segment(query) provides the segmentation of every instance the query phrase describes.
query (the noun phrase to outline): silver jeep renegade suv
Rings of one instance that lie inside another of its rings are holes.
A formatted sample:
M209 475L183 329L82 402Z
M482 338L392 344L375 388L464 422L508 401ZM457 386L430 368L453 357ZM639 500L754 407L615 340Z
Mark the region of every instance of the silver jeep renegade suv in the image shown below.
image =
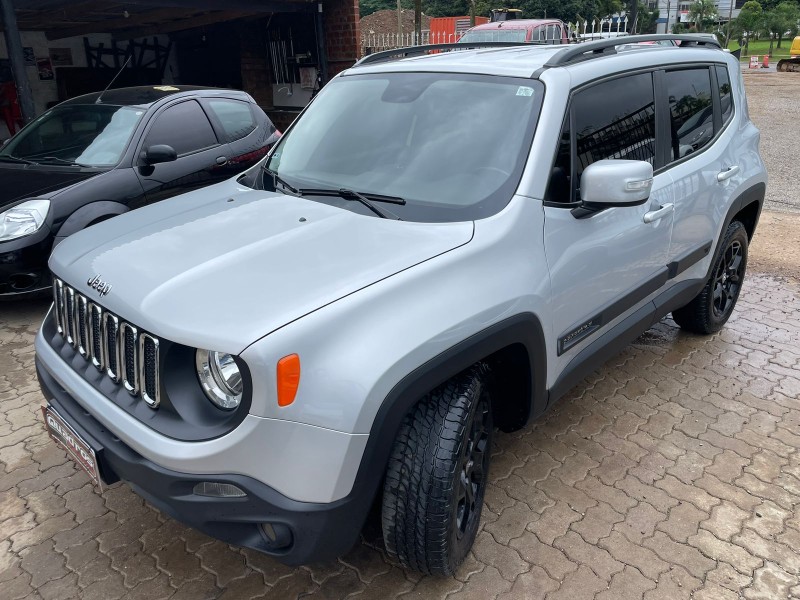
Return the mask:
M234 179L106 221L66 239L50 258L56 300L36 337L37 369L48 404L43 410L48 428L99 485L123 480L165 513L224 541L261 550L291 565L332 558L351 548L374 501L380 502L386 548L410 568L447 575L456 569L476 538L486 486L493 431L523 428L590 372L668 313L683 330L707 334L719 330L732 313L742 285L749 247L765 195L766 173L758 151L759 133L749 118L739 63L710 40L684 36L632 36L618 49L612 39L562 47L532 45L416 48L371 55L329 82L262 163ZM681 45L642 44L676 39Z

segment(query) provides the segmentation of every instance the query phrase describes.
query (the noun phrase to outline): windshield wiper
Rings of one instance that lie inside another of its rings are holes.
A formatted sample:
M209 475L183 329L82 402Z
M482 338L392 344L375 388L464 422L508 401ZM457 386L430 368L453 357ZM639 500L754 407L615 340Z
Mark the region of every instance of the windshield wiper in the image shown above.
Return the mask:
M8 162L12 162L16 163L33 165L37 164L36 162L26 159L10 155L0 155L0 160Z
M57 162L65 164L71 166L88 166L79 163L58 157L54 156L47 156L39 159L40 161Z
M325 189L304 188L297 190L301 196L311 195L332 196L337 196L346 200L359 202L368 208L377 215L383 218L388 218L396 220L403 220L399 216L387 209L377 207L373 202L381 202L401 205L405 205L406 201L399 197L376 195L370 194L369 196L346 188L334 189Z
M283 191L277 189L277 184L280 184L283 189L291 194L288 195L292 195L297 197L301 197L302 195L300 191L289 184L284 180L275 172L266 167L266 164L262 166L262 170L273 178L273 188L277 191Z

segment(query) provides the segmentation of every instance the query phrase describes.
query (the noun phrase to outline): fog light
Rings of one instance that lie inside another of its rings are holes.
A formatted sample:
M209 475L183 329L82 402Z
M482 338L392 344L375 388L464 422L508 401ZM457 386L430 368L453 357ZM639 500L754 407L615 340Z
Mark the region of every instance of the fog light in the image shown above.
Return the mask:
M236 486L228 483L212 482L200 482L195 485L193 491L195 495L214 497L227 498L245 497L246 493Z
M268 548L272 550L275 550L287 547L292 544L292 534L290 529L287 525L280 523L264 523L260 526L265 535Z

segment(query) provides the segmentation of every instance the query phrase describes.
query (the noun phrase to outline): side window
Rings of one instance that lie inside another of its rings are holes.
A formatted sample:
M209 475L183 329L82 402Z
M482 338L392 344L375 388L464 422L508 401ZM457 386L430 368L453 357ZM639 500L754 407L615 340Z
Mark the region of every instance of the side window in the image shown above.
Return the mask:
M731 84L727 68L723 66L716 66L716 72L719 89L720 102L722 114L721 122L723 127L731 117L733 110L733 104Z
M665 72L665 83L670 112L670 159L674 161L700 150L710 142L714 135L710 72L708 68L671 71Z
M218 141L209 121L205 113L196 101L191 100L179 103L166 109L158 116L148 132L144 144L145 148L158 144L165 144L173 147L179 156L191 153L217 145Z
M655 164L655 131L656 127L653 79L649 72L603 82L577 93L573 98L572 111L576 143L576 177L575 186L579 186L580 177L584 169L595 162L604 159L617 159L640 160Z
M236 100L222 99L212 99L207 101L207 105L213 112L219 120L227 137L227 142L232 142L240 139L246 136L256 128L256 123L250 105L246 102Z

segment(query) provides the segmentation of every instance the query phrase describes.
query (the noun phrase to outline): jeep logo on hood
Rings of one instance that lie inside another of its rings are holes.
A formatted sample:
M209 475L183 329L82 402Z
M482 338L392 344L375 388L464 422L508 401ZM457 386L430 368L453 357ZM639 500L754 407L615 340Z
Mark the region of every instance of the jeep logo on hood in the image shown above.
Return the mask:
M102 281L101 275L96 275L87 281L87 283L90 287L98 291L99 295L101 298L109 293L112 287L110 283Z

